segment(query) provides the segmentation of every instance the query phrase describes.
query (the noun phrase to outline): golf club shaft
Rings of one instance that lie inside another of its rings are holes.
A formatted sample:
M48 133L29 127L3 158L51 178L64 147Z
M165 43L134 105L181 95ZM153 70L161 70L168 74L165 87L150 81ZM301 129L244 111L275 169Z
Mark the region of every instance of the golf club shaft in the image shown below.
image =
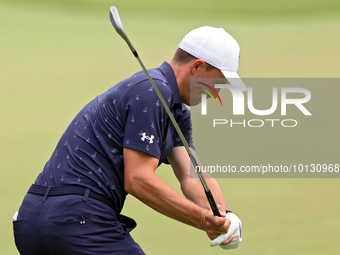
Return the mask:
M220 214L215 201L210 190L200 169L195 158L191 152L188 144L182 132L173 116L162 95L145 67L143 63L139 57L137 52L128 38L122 28L121 22L118 13L118 9L114 8L117 13L114 15L112 15L112 6L111 11L110 18L113 25L119 35L125 40L133 54L137 59L144 72L148 78L161 102L164 107L180 138L184 146L197 173L205 191L205 193L211 208L215 216L220 216Z

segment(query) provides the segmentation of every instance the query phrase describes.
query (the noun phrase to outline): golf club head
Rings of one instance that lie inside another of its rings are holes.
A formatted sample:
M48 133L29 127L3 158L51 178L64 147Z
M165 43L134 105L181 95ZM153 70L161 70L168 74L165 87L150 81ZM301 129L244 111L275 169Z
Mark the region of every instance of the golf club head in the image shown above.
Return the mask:
M128 45L135 56L136 56L137 53L124 31L123 28L119 15L117 8L115 6L111 6L113 7L110 7L110 20L117 33L125 40Z
M117 8L115 6L111 6L113 7L110 7L110 19L112 24L116 31L120 36L124 37L125 34L121 22Z

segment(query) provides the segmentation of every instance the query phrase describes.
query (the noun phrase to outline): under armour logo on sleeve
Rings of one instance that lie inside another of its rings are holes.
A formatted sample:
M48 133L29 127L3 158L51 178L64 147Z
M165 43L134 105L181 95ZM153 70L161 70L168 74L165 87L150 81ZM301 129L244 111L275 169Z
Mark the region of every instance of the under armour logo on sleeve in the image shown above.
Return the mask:
M145 141L145 139L149 140L150 145L152 143L153 143L154 136L153 135L149 136L146 136L146 132L142 133L142 135L141 140L144 141Z

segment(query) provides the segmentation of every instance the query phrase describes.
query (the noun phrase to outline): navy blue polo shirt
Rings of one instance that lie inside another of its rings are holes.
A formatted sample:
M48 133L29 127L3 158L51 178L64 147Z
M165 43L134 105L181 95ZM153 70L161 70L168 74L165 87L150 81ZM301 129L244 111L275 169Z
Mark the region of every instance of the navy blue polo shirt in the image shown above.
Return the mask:
M129 148L145 152L159 159L159 165L166 161L173 147L183 145L161 102L145 74L141 71L129 78L120 82L87 104L77 115L65 131L51 157L38 177L35 183L39 185L48 186L79 185L90 189L98 193L115 199L118 212L122 209L127 194L124 188L124 171L123 148ZM181 102L178 87L174 73L170 65L166 61L158 68L148 70L180 127L188 143L192 147L190 110Z

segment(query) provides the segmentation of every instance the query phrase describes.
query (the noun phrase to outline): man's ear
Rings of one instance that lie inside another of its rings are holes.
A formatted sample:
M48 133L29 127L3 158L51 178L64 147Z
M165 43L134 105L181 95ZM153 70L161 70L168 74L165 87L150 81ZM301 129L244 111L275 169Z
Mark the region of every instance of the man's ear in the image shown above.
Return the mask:
M193 75L198 71L205 66L205 62L201 59L197 59L193 60L193 61L190 67L190 74Z

